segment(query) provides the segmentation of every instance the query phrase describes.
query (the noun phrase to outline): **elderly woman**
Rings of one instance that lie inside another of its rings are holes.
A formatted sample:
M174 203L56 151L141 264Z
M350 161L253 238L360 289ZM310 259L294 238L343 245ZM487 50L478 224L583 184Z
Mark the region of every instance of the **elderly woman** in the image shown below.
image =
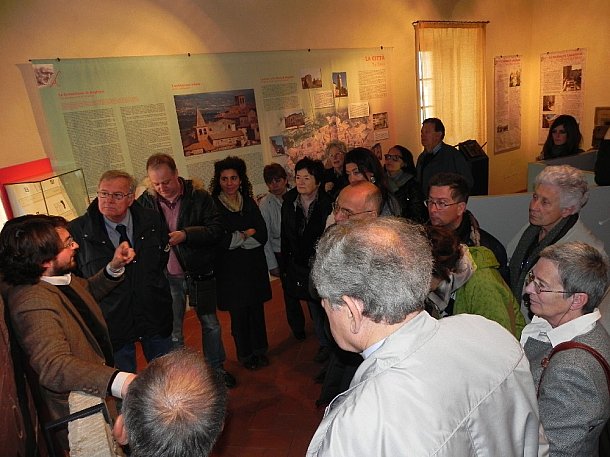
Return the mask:
M518 232L507 246L507 253L509 258L510 284L513 293L517 299L522 300L525 280L530 270L538 259L540 252L549 245L565 243L571 241L582 241L594 247L605 256L604 245L580 220L579 212L589 199L588 184L582 171L567 165L547 166L535 179L534 190L529 206L529 222ZM529 323L529 309L522 302L522 312Z
M345 157L345 173L350 184L360 181L368 181L376 185L381 191L383 199L382 216L402 216L402 211L398 202L388 187L387 180L383 167L373 152L366 148L360 147L350 150Z
M236 347L238 358L245 368L252 370L268 365L269 361L266 355L268 347L264 310L264 302L271 299L271 291L264 251L264 246L267 240L267 231L265 222L252 196L252 187L246 172L246 163L240 158L230 156L213 164L215 172L210 187L210 191L224 220L227 232L220 244L220 248L216 260L216 271L218 306L220 310L229 311L231 318L231 331Z
M339 193L348 183L344 170L344 157L347 152L347 145L341 141L336 140L328 143L325 150L325 156L330 162L332 168L325 169L323 179L324 189L334 201Z
M525 321L520 311L519 305L508 286L504 281L498 271L499 264L491 250L480 246L469 247L460 243L454 231L439 226L426 226L426 231L431 243L434 261L433 276L429 295L426 300L426 310L436 318L465 313L480 315L497 322L518 338L520 337Z
M578 124L575 118L569 115L559 115L552 123L549 129L547 138L543 146L542 151L538 159L544 160L573 155L583 152L579 147L582 137Z
M385 156L385 170L388 178L387 180L389 189L396 198L400 204L402 217L421 223L425 222L428 218L428 214L424 202L424 197L421 191L421 187L415 178L416 172L412 153L405 147L400 145L394 145Z

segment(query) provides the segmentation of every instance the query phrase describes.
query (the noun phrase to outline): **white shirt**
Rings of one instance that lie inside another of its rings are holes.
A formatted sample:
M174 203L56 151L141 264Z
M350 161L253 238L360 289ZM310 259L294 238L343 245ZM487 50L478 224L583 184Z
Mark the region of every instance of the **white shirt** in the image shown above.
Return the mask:
M523 330L520 341L523 347L526 342L530 337L543 342L550 342L554 348L561 343L572 340L576 337L587 333L593 329L596 323L602 317L597 307L592 313L588 313L582 316L565 323L555 328L553 328L549 322L539 316L534 316L531 323L527 324Z

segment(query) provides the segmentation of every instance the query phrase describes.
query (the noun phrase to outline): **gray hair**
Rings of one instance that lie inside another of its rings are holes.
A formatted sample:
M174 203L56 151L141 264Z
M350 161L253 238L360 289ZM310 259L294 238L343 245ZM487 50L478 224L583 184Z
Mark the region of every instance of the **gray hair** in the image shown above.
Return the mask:
M126 172L121 170L109 170L105 172L100 176L99 183L106 180L123 179L127 180L129 184L129 192L131 193L135 192L137 184L136 180L133 176Z
M347 152L347 145L343 142L339 140L335 140L328 142L325 147L325 158L329 158L331 148L333 148L333 147L337 149L345 155Z
M226 389L220 378L203 360L202 355L190 350L178 350L153 360L130 385L122 406L122 411L132 457L183 457L208 456L223 428L227 396Z
M564 290L570 293L587 293L588 301L583 310L585 314L593 311L600 303L608 286L608 262L598 250L587 244L579 241L575 241L562 244L555 244L547 247L540 254L540 258L548 259L557 265L559 276Z
M560 192L560 205L562 209L575 207L577 213L587 203L589 195L588 184L582 171L568 165L558 165L556 166L548 166L536 177L534 185L535 188L541 184L552 185L558 187Z
M337 308L344 305L343 295L363 301L364 306L363 315L378 323L395 324L403 321L408 314L423 309L423 302L429 290L433 262L430 246L422 227L398 218L383 217L370 220L356 221L349 221L345 224L332 226L324 233L318 244L316 257L312 270L313 280L320 296L329 300L331 306Z

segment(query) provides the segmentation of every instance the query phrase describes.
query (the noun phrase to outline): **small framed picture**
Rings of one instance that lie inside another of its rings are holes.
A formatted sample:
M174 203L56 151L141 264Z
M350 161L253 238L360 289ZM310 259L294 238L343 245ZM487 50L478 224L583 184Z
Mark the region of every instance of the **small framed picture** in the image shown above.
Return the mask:
M610 107L596 107L595 110L595 118L594 125L597 126L606 125L610 125Z

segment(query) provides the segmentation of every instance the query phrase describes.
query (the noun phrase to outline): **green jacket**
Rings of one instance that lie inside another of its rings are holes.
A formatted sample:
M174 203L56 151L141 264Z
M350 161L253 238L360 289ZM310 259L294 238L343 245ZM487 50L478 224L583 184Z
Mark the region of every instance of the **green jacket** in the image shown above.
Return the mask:
M476 270L466 283L456 291L453 314L467 313L480 315L497 322L508 330L519 339L525 324L524 318L520 310L520 306L509 288L498 272L499 264L494 255L488 248L475 246L468 249L476 266Z

